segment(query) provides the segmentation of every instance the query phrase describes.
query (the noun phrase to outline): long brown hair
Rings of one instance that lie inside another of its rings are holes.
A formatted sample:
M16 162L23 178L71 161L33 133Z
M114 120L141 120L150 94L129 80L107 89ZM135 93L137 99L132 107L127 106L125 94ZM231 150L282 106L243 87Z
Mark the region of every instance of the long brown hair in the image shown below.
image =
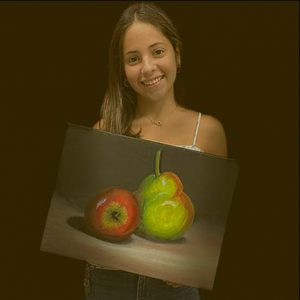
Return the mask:
M124 35L129 26L135 21L139 21L151 24L158 28L171 43L177 56L182 53L182 43L175 27L172 22L162 9L152 3L146 2L139 2L131 5L125 9L115 27L112 37L109 50L109 64L108 85L102 105L100 113L100 119L103 120L102 129L109 132L139 137L139 133L135 133L131 132L131 126L134 118L137 101L137 97L135 92L130 86L125 83L126 78L124 69L123 52L123 45Z

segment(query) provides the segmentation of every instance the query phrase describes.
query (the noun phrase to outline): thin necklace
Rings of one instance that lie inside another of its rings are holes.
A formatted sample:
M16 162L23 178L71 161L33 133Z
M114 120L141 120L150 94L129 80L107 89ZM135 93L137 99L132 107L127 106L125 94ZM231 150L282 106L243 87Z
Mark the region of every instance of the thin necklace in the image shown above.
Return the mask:
M162 125L162 122L160 121L156 121L150 118L148 118L151 123L159 127L163 126Z
M158 121L151 119L153 118L147 117L151 124L156 125L154 126L161 127L163 125L161 121L160 120L156 120ZM177 109L177 105L176 104L174 111Z

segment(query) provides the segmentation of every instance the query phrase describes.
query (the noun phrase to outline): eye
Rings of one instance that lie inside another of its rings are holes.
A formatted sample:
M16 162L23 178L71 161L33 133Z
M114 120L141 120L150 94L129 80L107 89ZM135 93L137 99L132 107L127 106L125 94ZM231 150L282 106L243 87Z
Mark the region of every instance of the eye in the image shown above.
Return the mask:
M136 56L132 56L127 59L127 63L131 65L137 64L139 62L139 58L136 54Z
M164 55L165 51L166 50L162 48L157 48L159 49L155 49L153 52L153 53L156 57L160 57Z

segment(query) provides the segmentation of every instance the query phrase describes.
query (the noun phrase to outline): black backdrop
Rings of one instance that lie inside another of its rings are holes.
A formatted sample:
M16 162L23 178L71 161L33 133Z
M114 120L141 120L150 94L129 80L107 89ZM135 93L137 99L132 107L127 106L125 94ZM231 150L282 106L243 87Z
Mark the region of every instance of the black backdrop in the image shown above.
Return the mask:
M298 136L298 1L242 2L188 1L182 2L159 2L176 24L184 42L182 79L184 83L186 106L213 115L221 120L226 130L230 155L239 161L240 173L235 196L232 203L219 266L213 292L199 291L205 300L296 299L298 292ZM44 253L39 250L52 192L54 188L67 122L90 126L97 120L100 104L107 82L107 49L113 27L128 2L0 2L0 93L2 118L1 159L2 206L1 211L1 251L2 257L0 298L5 299L83 299L82 279L84 262Z

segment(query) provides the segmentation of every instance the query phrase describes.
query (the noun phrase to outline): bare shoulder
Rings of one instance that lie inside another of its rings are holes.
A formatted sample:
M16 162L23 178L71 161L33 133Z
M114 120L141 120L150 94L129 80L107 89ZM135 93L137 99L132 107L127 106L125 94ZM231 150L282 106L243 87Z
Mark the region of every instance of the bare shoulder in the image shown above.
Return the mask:
M198 147L202 149L205 152L216 155L220 156L227 157L227 146L226 135L222 123L216 118L210 115L206 115L202 114L201 119L197 142Z
M93 125L94 130L95 129L97 129L101 130L103 128L104 124L104 123L103 119L99 120Z

